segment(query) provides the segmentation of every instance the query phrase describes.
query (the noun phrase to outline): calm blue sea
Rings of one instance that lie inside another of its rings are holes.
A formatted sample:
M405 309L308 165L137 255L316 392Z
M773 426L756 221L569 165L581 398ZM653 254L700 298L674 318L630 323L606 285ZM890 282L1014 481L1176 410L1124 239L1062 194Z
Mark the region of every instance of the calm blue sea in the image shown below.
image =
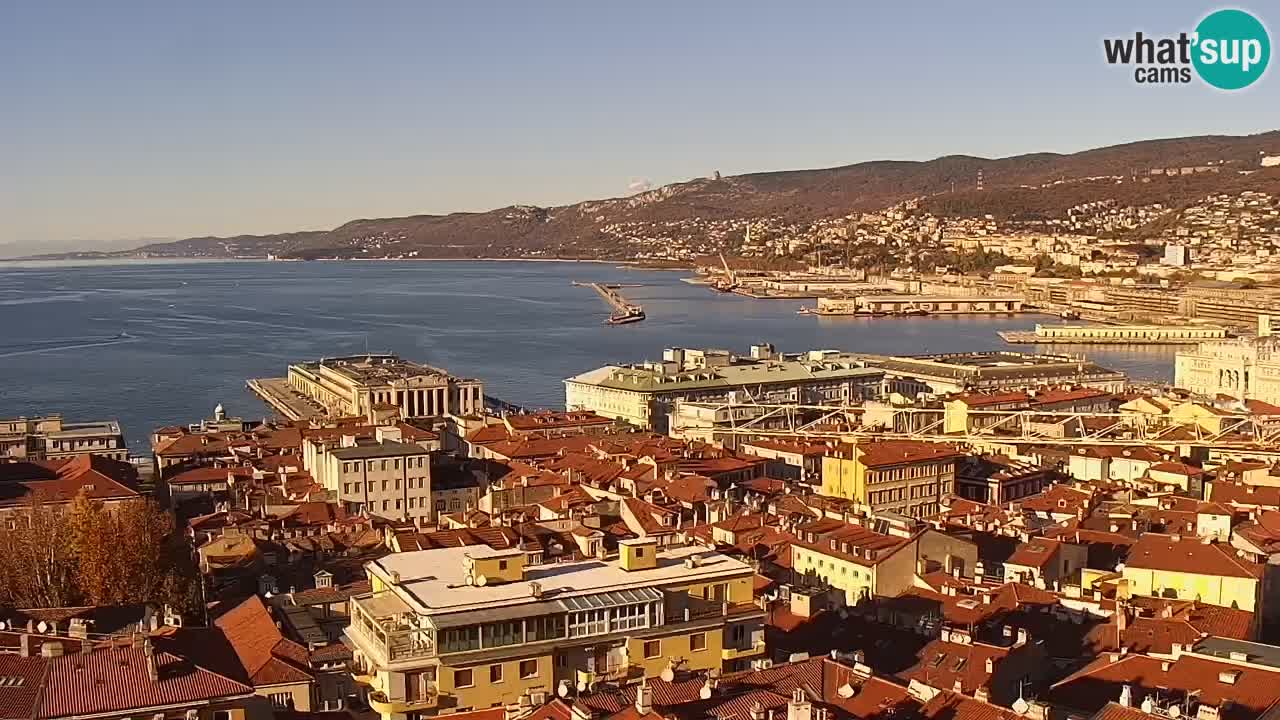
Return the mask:
M135 451L143 451L153 427L198 420L222 402L230 413L259 418L267 408L245 389L245 378L283 375L288 362L373 350L389 351L487 381L488 393L524 406L561 407L565 377L606 364L659 358L664 346L714 346L743 351L753 342L767 341L788 352L820 347L880 353L918 353L1005 348L996 330L1029 328L1044 317L824 318L795 314L802 301L757 300L719 294L680 281L681 273L637 270L592 263L478 262L138 262L112 263L0 263L0 417L61 411L68 420L119 418ZM1100 349L1087 352L1094 360L1144 379L1169 379L1172 371L1172 349ZM640 284L621 292L645 307L647 322L615 327L602 324L608 309L591 289L571 286L573 280Z

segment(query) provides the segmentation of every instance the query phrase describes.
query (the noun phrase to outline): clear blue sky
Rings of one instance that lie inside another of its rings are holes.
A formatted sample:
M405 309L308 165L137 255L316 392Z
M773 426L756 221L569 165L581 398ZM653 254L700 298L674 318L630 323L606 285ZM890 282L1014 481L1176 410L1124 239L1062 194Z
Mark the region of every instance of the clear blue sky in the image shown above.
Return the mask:
M1102 37L1187 30L1216 5L1175 2L804 2L704 0L598 1L185 1L3 0L0 9L0 242L170 237L331 227L353 218L485 209L514 203L555 204L626 194L635 179L661 184L700 175L826 166L883 158L925 159L953 152L997 156L1044 150L1067 151L1139 139L1205 133L1247 133L1280 127L1280 80L1274 67L1255 88L1231 95L1201 85L1140 87L1128 71L1102 62ZM1280 13L1255 5L1276 42Z

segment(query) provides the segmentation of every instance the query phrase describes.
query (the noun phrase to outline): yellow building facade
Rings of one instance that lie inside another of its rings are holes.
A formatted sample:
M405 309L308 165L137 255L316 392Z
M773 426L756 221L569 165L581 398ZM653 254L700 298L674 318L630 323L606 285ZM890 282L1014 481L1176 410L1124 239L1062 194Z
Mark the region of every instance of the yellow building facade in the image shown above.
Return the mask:
M1232 546L1205 538L1147 533L1131 548L1129 558L1122 570L1122 577L1127 583L1131 594L1199 601L1204 603L1260 613L1262 582L1265 567L1239 557Z
M941 498L954 492L956 461L962 454L949 446L913 441L878 441L843 445L822 458L822 494L854 501L877 511L888 510L912 517L923 517L939 512Z
M353 599L347 636L354 649L357 680L369 686L369 705L386 719L513 704L525 693L550 696L568 689L587 689L600 681L624 682L673 670L737 670L764 654L762 611L752 600L752 567L727 556L691 547L659 548L654 540L625 540L617 558L545 565L522 550L473 546L394 554L366 566L373 592Z

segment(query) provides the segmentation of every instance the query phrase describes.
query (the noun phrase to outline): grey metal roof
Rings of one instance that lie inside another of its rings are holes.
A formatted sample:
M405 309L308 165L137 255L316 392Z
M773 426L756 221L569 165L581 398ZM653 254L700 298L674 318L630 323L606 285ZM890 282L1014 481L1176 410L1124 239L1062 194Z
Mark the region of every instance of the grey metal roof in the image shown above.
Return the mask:
M385 441L376 444L342 448L332 451L332 455L339 460L351 460L428 454L428 450L417 444L391 441Z
M1232 653L1243 653L1249 663L1280 668L1280 647L1264 644L1215 636L1210 636L1199 641L1192 648L1195 653L1228 659Z
M663 599L663 592L654 588L634 588L598 594L568 598L564 600L567 609L573 611L630 605L654 601Z
M563 601L553 600L543 602L499 607L447 614L430 616L430 623L439 629L475 625L479 625L564 612L567 610Z

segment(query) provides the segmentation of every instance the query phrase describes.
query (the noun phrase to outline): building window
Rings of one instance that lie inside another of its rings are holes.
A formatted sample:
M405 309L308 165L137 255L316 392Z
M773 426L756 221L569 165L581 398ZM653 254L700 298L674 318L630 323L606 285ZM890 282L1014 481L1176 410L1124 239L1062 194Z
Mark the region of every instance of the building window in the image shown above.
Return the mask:
M457 688L468 688L474 685L473 671L470 669L461 669L454 672L454 686Z
M508 569L508 560L499 560L499 570L504 571Z
M539 673L538 665L536 660L524 660L520 662L519 670L521 679L525 679L537 677Z
M269 700L274 708L287 709L292 706L292 693L288 692L282 693L273 693L269 695Z
M503 666L500 664L496 664L489 667L489 677L490 683L496 684L497 683L501 683L503 679Z
M691 650L696 651L700 651L706 649L706 633L695 633L690 636L690 642Z
M658 658L661 654L661 644L659 640L653 640L644 642L644 656L647 658Z

